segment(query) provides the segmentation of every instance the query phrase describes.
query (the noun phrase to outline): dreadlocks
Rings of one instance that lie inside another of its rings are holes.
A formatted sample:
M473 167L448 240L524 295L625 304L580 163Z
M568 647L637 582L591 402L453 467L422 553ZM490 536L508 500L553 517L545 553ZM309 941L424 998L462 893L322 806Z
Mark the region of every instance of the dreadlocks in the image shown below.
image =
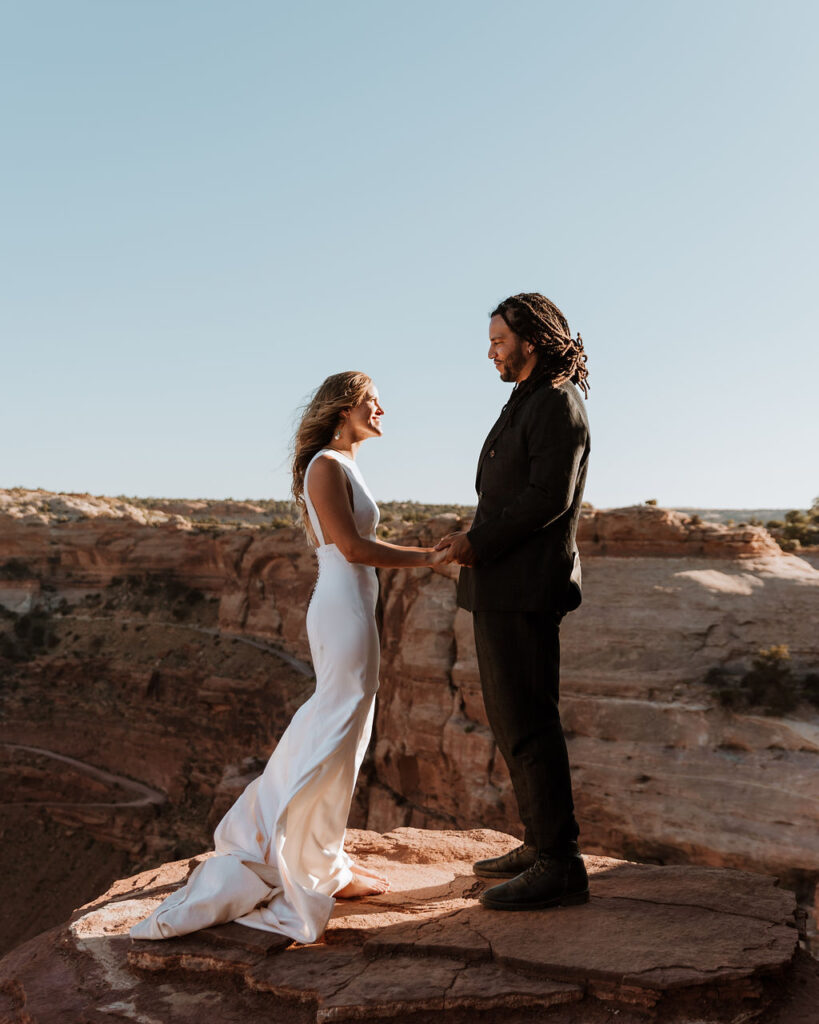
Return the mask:
M493 310L489 317L499 315L515 335L535 346L545 372L555 386L568 380L578 385L587 399L589 390L587 360L580 334L573 340L566 318L554 303L539 293L520 293L504 300Z

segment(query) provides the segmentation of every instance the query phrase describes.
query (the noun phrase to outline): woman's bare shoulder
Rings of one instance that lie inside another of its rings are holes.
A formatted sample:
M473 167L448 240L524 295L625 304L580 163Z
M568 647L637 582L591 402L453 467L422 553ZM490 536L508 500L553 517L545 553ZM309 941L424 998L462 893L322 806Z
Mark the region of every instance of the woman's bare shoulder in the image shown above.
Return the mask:
M343 477L343 470L337 459L331 454L327 452L322 452L315 458L311 464L311 479L315 479L321 482L325 482Z
M344 470L338 460L328 453L321 453L313 462L310 469L308 487L310 495L330 495L345 492L349 494L351 489Z

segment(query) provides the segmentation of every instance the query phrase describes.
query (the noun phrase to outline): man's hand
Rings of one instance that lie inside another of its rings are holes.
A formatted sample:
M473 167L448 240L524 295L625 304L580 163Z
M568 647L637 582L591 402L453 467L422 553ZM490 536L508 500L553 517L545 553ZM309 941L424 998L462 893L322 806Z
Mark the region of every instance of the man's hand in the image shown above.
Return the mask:
M474 564L476 554L467 536L467 532L463 531L450 534L441 539L436 546L436 550L446 550L445 563L456 563L463 566L470 566Z
M448 553L448 548L436 549L432 552L430 563L430 567L433 571L450 579L457 579L458 572L457 567L453 564L449 564L447 559Z

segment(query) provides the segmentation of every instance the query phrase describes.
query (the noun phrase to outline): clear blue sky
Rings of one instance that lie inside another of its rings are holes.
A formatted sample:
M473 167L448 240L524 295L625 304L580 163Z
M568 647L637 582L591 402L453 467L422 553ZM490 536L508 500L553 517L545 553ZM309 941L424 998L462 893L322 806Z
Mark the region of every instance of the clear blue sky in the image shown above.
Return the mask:
M365 443L358 459L377 498L472 502L476 452L509 391L486 358L488 312L502 297L520 290L542 290L562 308L589 351L593 452L586 497L602 508L655 498L667 505L804 507L819 491L817 130L819 5L813 2L730 0L647 2L279 2L271 0L6 0L0 4L2 115L2 369L0 485L157 496L286 497L288 446L297 408L326 375L344 369L364 369L376 379L386 409L384 438Z

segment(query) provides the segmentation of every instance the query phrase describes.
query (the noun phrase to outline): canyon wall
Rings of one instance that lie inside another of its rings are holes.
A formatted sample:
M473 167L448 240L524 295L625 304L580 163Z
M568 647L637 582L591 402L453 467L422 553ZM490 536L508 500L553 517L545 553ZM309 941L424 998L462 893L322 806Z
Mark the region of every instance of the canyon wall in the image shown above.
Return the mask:
M0 825L48 865L80 838L97 844L86 858L96 864L118 856L110 877L208 848L213 825L268 755L289 718L313 687L303 619L315 575L314 557L297 528L247 525L197 521L194 507L148 508L115 499L0 491L0 659L3 802ZM819 870L819 798L815 783L819 755L819 715L803 701L787 717L723 707L705 679L712 668L741 673L760 648L787 644L795 670L807 673L819 667L819 571L805 559L783 554L763 528L700 523L668 510L645 507L584 513L578 538L583 560L584 602L562 625L562 702L584 850L633 859L732 866L776 874L810 904ZM382 673L374 737L355 800L350 824L385 832L397 826L519 829L505 765L497 755L483 709L468 614L455 608L454 572L381 571ZM459 525L452 515L393 529L389 539L430 542ZM97 875L85 899L100 890Z

